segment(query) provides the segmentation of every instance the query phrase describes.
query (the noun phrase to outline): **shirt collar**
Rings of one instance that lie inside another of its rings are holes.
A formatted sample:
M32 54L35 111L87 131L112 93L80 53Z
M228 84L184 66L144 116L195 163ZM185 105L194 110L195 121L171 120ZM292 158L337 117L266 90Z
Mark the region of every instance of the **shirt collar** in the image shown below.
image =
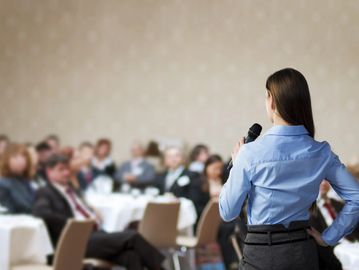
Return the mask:
M52 182L51 185L62 194L65 195L65 197L67 186Z
M183 170L184 170L184 166L181 165L181 166L174 170L169 170L168 173L169 174L173 176L176 176L177 177L182 174Z
M141 156L140 158L136 158L131 160L131 163L135 165L137 165L143 162L144 160Z
M92 161L92 164L96 167L102 170L107 166L111 165L112 163L112 159L113 158L109 157L104 158L106 159L100 160L95 157L94 157Z
M293 126L292 124L291 126L285 125L275 125L267 131L265 135L270 135L289 136L304 135L308 135L309 133L306 128L302 125L297 125Z

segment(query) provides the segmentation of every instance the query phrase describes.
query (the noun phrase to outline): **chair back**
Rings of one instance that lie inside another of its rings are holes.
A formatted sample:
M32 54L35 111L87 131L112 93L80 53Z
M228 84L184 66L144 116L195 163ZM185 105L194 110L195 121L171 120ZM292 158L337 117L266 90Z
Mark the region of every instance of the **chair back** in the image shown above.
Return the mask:
M83 269L83 261L85 253L88 240L91 233L94 227L94 220L77 221L70 219L67 223L62 232L55 252L53 267L54 270L79 270Z
M197 243L199 245L204 245L212 243L217 241L217 237L219 226L221 222L221 220L219 212L219 207L218 200L212 199L207 203L207 204L200 217L197 228L196 232L196 236L198 240Z
M230 237L231 242L237 256L240 262L242 260L243 256L238 242L237 238L235 234L232 234Z
M145 210L144 216L139 226L139 233L148 241L153 245L158 248L170 248L176 246L177 228L178 218L179 214L180 202L169 202L163 203L149 202Z

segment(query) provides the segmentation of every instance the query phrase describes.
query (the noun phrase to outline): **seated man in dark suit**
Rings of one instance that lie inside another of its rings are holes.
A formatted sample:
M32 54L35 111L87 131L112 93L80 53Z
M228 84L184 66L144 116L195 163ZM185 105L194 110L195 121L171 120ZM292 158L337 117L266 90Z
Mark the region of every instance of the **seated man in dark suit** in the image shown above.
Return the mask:
M166 149L164 153L164 165L167 170L156 177L155 184L160 190L160 194L167 193L171 193L177 197L184 197L193 200L196 195L196 186L199 185L194 185L199 179L199 174L188 171L184 166L184 159L182 151L176 147L171 147Z
M344 203L335 199L328 197L328 193L331 187L328 181L323 180L320 186L320 196L317 202L317 208L311 216L310 220L310 224L321 233L329 226L330 226L338 213L340 212L344 205ZM319 265L321 270L341 270L342 268L341 264L334 254L332 247L325 247L317 246L319 258ZM359 239L359 226L352 233L345 237L342 241L354 241Z
M37 192L33 208L33 215L43 218L48 228L54 247L56 245L63 228L69 218L74 218L80 220L91 218L96 219L95 213L88 207L84 201L79 198L71 188L69 184L70 171L68 157L54 153L48 160L46 170L49 180L49 184ZM91 235L87 246L86 257L97 258L107 260L116 264L124 266L128 269L141 269L145 268L159 270L164 257L159 251L152 246L140 235L136 232L132 231L126 231L114 233L107 233L103 231L95 229Z

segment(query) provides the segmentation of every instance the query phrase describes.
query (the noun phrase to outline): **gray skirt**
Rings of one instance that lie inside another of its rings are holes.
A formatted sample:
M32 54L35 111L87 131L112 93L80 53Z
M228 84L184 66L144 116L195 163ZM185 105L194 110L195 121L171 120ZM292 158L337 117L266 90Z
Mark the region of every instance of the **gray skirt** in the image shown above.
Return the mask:
M243 258L240 269L249 270L319 270L317 250L315 241L310 237L306 231L308 227L308 221L295 221L290 224L288 228L285 228L282 224L270 225L248 225L248 232L245 241L243 253Z

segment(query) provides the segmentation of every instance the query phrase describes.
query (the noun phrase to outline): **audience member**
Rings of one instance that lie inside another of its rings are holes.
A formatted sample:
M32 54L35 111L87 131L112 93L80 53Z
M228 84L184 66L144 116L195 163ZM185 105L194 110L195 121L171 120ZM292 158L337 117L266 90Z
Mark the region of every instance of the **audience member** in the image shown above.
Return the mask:
M224 165L222 159L218 154L209 156L204 165L204 170L201 176L200 181L197 182L196 195L194 198L194 202L197 212L199 218L210 199L218 199L223 184L222 173ZM230 242L230 238L234 233L235 227L237 222L236 220L231 222L221 222L218 233L218 242L220 246L223 259L226 269L238 269L238 259L234 249Z
M162 154L160 150L159 145L157 142L152 140L152 141L149 142L146 149L145 154L147 161L152 164L156 171L162 171L163 169L162 158L163 160Z
M66 156L69 160L70 171L71 173L69 179L69 183L76 193L81 194L82 192L79 181L77 177L77 174L80 168L81 160L78 150L72 147L68 146L59 149L59 151L55 152Z
M191 171L201 174L202 173L204 168L204 164L208 158L209 154L209 148L205 145L201 144L197 144L192 150L190 154L190 164L188 169Z
M49 145L52 150L52 152L56 153L56 152L60 151L60 146L61 148L60 141L60 140L58 136L54 134L51 134L47 136L44 141L45 142Z
M91 143L87 142L85 142L80 145L79 150L79 167L77 173L77 178L79 182L81 190L83 191L87 189L90 186L94 179L94 175L93 168L91 165L91 162L94 156L94 147Z
M181 149L177 147L170 147L165 150L164 155L164 160L165 172L161 173L156 177L155 184L159 189L161 194L166 193L171 193L177 197L184 197L192 200L196 195L196 191L194 187L196 181L199 181L198 174L189 171L185 169L184 164L184 155Z
M34 215L44 219L55 247L60 235L68 219L73 218L80 220L91 218L96 220L96 215L93 211L73 190L69 184L69 179L71 174L70 170L68 157L58 154L54 154L48 160L46 169L49 181L48 185L37 192L33 210ZM103 259L125 267L130 270L146 268L160 270L164 256L152 246L140 235L136 232L132 231L127 231L112 233L107 233L101 230L95 229L92 233L89 240L86 251L86 257Z
M132 159L123 163L118 169L115 175L115 179L121 184L126 183L132 186L137 186L142 187L149 184L153 180L155 176L155 170L153 166L148 162L144 156L145 149L141 143L136 142L131 145L131 155Z
M31 208L33 204L35 190L31 184L32 170L31 158L29 153L24 145L16 144L10 144L6 149L3 156L0 167L1 178L0 181L0 204L7 209L9 213L17 214L20 213L31 213Z
M328 197L328 193L331 187L329 183L324 179L320 185L319 196L317 202L317 206L312 211L310 219L310 225L320 232L322 233L333 221L335 216L340 208L340 206L343 207L343 203L334 200ZM341 270L342 266L340 262L335 255L332 247L330 246L324 247L317 245L318 256L319 262L319 266L320 270ZM336 205L336 207L333 206Z
M322 221L319 222L325 226L320 226L319 231L326 229L326 227L330 226L338 213L341 211L344 206L344 203L328 196L329 190L330 192L331 187L328 181L323 180L320 185L320 191L319 198L317 202L317 217ZM344 239L352 242L355 241L359 241L359 226L357 226L351 234L347 235Z
M41 142L36 145L36 149L38 156L38 161L37 176L40 177L46 181L47 181L47 178L45 168L46 163L48 159L52 154L53 152L51 147L45 142Z
M37 172L39 160L38 154L35 147L31 144L27 144L26 148L27 148L29 154L31 159L31 176L32 180L31 183L34 188L37 189L45 185L46 185L46 181L41 177L37 174Z
M105 175L111 177L113 179L116 168L115 169L115 164L110 155L111 153L112 144L110 140L103 138L99 139L96 145L95 150L95 155L92 161L92 165L94 170L95 178L100 175Z

